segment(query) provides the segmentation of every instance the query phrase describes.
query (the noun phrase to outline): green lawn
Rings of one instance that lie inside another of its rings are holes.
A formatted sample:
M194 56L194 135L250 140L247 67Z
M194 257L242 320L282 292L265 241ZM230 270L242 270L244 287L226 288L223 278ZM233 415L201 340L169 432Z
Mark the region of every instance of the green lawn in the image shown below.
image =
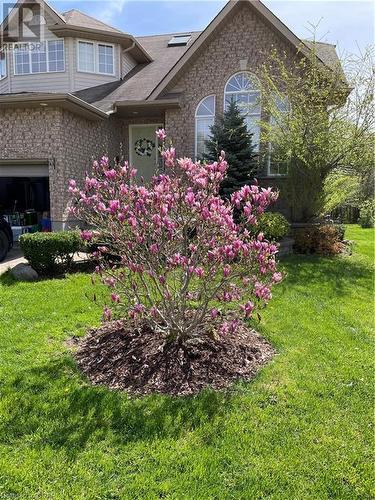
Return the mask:
M207 391L194 398L175 398L160 396L132 399L123 394L89 386L78 373L63 340L74 334L83 334L88 326L97 325L102 311L87 298L94 292L88 275L72 275L65 279L39 282L35 284L14 284L6 275L0 281L0 499L220 499L371 499L375 494L372 463L373 437L373 300L372 275L374 231L350 226L346 236L357 241L353 256L336 258L292 257L283 263L289 276L275 291L275 297L264 315L261 331L275 346L279 353L253 382L239 384L228 394Z

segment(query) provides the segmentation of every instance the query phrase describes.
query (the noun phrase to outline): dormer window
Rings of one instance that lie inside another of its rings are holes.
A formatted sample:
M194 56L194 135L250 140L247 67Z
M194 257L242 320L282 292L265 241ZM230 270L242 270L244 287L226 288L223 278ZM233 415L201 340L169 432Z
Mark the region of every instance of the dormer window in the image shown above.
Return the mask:
M182 46L186 46L189 41L191 37L191 35L189 34L185 34L183 35L176 35L172 37L168 43L168 47Z
M95 73L107 75L114 75L114 46L110 44L87 41L79 40L78 43L78 61L77 65L78 71L91 73Z

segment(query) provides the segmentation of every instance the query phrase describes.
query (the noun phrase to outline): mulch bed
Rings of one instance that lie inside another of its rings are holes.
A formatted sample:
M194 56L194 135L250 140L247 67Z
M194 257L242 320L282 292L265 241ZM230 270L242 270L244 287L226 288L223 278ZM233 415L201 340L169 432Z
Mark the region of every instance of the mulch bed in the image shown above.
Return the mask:
M251 380L262 366L272 358L276 351L256 332L241 324L235 334L215 335L216 339L206 333L185 345L165 344L164 339L150 330L146 325L137 326L128 321L118 321L107 322L97 329L90 330L86 336L78 340L75 357L81 371L96 385L104 385L112 389L122 390L133 395L141 395L153 393L161 393L175 395L192 395L207 387L219 390L227 387L237 380Z

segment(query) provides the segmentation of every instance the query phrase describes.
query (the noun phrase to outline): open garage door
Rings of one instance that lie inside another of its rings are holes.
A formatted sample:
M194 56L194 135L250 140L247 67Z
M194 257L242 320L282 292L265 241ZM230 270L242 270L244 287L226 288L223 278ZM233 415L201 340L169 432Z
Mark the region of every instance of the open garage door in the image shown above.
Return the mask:
M27 162L13 161L5 162L3 159L0 163L0 214L5 216L12 227L14 238L17 242L19 235L29 231L47 230L50 226L49 220L50 216L50 208L49 175L47 162L37 162L33 161Z

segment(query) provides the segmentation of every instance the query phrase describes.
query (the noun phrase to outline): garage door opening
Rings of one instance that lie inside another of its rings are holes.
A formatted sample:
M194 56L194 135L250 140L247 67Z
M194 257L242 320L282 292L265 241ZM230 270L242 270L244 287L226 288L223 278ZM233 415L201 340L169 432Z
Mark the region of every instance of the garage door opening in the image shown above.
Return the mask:
M13 236L15 241L18 241L20 235L27 232L48 231L51 229L50 215L50 199L48 169L47 165L10 165L8 166L0 165L0 215L3 215L12 227Z

